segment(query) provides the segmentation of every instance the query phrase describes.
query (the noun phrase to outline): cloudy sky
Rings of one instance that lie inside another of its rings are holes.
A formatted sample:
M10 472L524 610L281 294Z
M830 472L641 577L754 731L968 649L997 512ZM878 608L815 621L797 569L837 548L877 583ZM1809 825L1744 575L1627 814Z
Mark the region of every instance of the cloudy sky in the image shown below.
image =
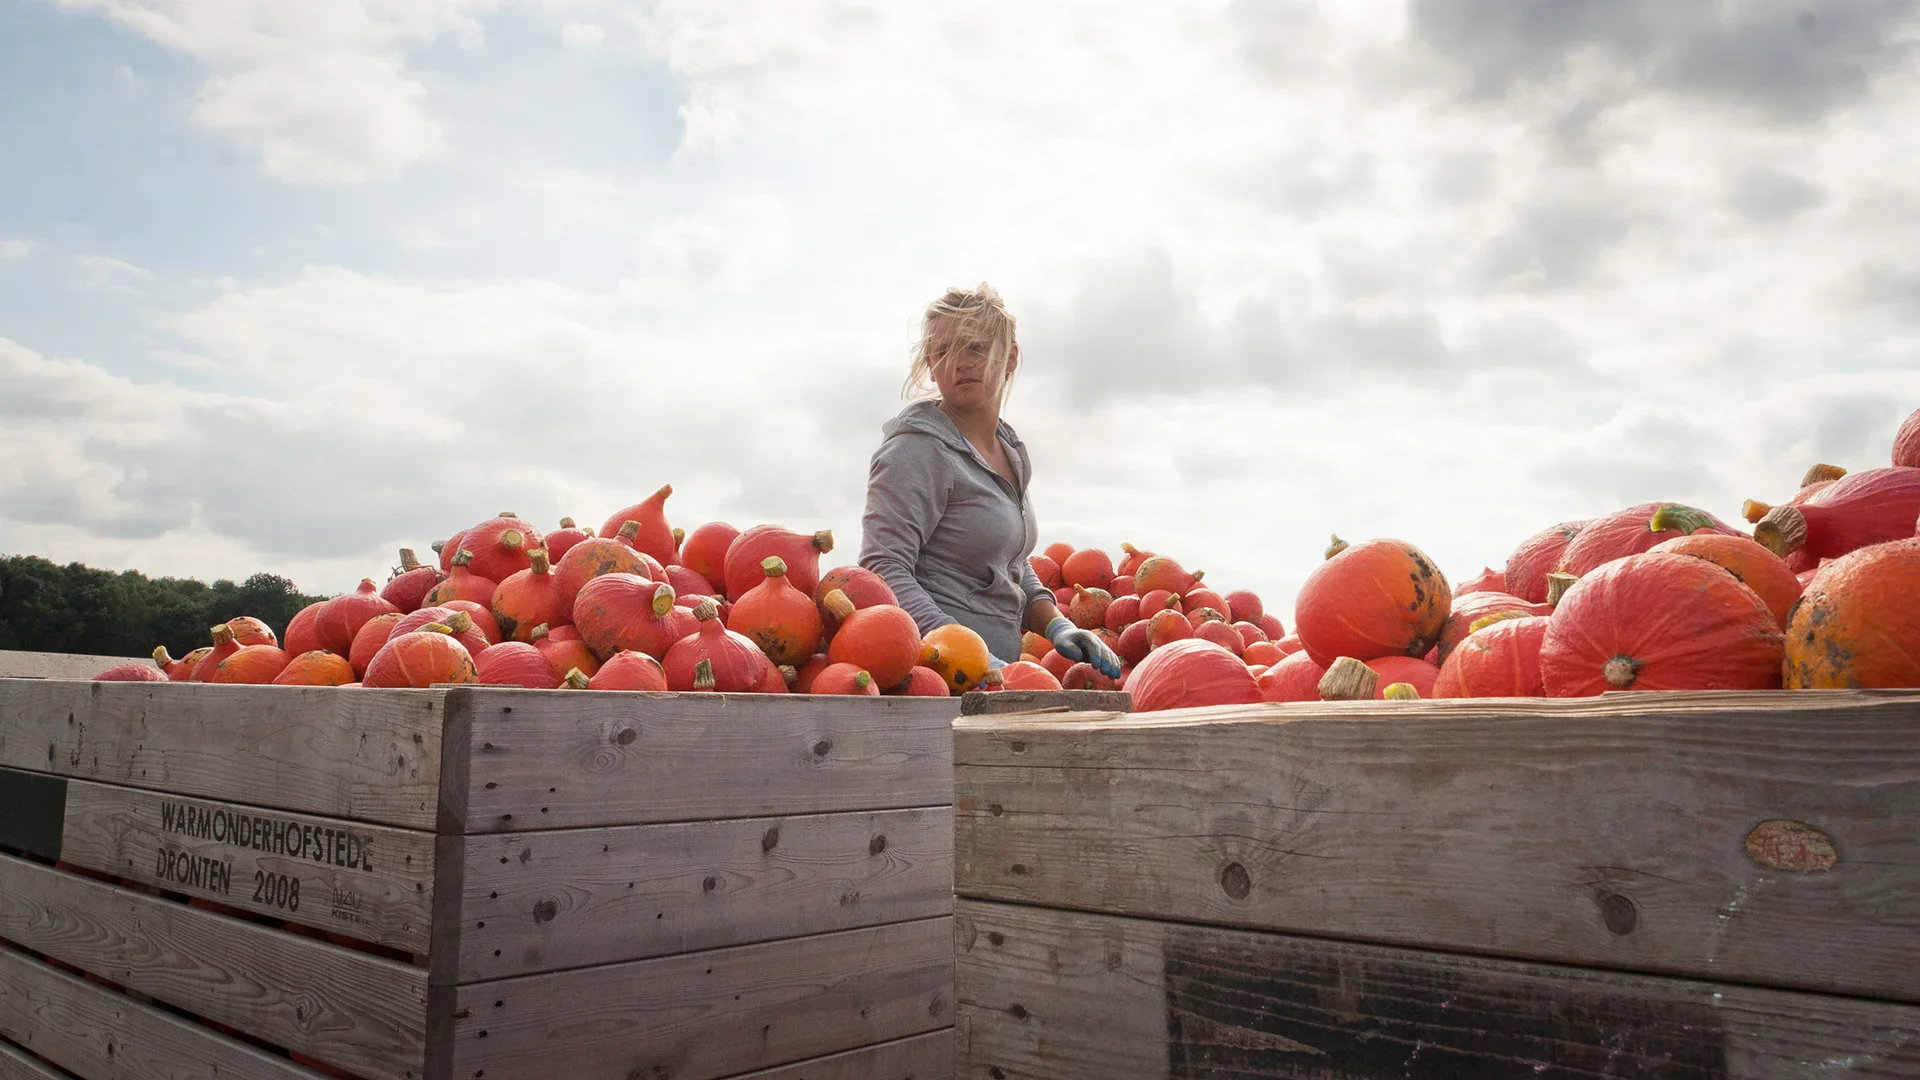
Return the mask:
M1409 539L1462 579L1540 527L1650 499L1685 500L1731 517L1744 497L1783 498L1809 464L1885 465L1894 427L1920 400L1920 14L1911 0L1343 0L1140 5L549 0L0 0L0 551L206 578L274 570L312 591L341 589L452 530L506 508L550 527L564 513L589 523L671 481L671 519L834 528L840 561L855 559L868 456L895 409L919 310L947 285L993 281L1018 315L1025 359L1007 413L1032 448L1044 538L1170 552L1222 585L1260 588L1283 614L1332 533Z

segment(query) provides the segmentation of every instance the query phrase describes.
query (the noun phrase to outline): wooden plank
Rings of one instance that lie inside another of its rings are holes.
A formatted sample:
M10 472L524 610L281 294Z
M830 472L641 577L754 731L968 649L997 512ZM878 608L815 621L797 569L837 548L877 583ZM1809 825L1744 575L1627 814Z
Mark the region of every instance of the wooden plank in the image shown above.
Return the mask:
M108 669L126 663L153 664L152 657L124 657L9 650L0 650L0 678L87 680Z
M1084 691L1007 690L987 692L971 692L961 696L961 716L1000 715L1037 712L1101 712L1128 713L1131 708L1131 696L1123 691Z
M957 725L956 892L974 897L1914 1001L1920 999L1920 832L1920 695L1798 693L1773 695L1626 695L1610 701L1410 703L1411 709L1255 706L1100 721L963 720Z
M366 1076L416 1080L424 1074L426 971L365 953L113 886L9 856L0 856L0 937L209 1019Z
M1770 1080L1831 1073L1857 1077L1910 1077L1920 1070L1920 1008L1857 999L1492 959L964 900L956 906L956 994L960 1009L956 1075L965 1079L1194 1080L1201 1078L1520 1078L1659 1077Z
M0 683L0 766L406 828L433 829L436 822L444 691L383 690L346 693L333 688L11 680Z
M953 1033L950 1028L815 1059L806 1062L743 1074L731 1080L950 1080L953 1075Z
M466 838L459 947L435 982L466 982L723 947L951 914L952 819L950 807L488 835Z
M70 1074L57 1069L19 1049L9 1042L0 1039L0 1080L71 1080Z
M453 990L450 1066L430 1080L485 1074L489 1079L564 1076L571 1080L626 1080L630 1077L708 1080L952 1026L952 921L942 918L464 986Z
M316 1073L120 993L101 988L10 949L0 948L0 1034L76 1075L91 1080L186 1080L211 1077L243 1077L249 1080L316 1080Z
M428 952L434 888L434 834L163 794L0 768L0 846L220 902L226 905L414 952Z
M959 709L956 699L552 692L474 688L450 692L472 710L465 833L480 833L943 805L952 803L951 724Z

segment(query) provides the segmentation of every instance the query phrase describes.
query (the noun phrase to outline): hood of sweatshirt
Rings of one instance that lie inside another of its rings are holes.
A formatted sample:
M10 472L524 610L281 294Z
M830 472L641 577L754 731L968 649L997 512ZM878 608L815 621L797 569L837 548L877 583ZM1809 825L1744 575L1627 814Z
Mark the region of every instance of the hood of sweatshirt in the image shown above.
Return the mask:
M971 460L991 475L1004 482L940 408L937 401L924 400L913 403L883 425L883 441L905 433L919 433L933 437L958 456ZM1020 481L1019 488L1022 493L1031 477L1031 461L1025 446L1005 419L997 422L997 433L1012 451L1015 469Z

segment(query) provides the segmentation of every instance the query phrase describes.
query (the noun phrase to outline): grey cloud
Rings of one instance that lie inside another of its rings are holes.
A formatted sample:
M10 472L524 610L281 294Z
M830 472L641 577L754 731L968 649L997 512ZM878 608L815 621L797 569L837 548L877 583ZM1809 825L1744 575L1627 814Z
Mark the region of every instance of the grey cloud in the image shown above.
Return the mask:
M1468 69L1470 94L1482 98L1503 97L1522 85L1554 84L1567 75L1571 59L1584 55L1603 57L1647 88L1751 110L1783 122L1809 122L1869 95L1878 76L1906 65L1913 46L1899 34L1917 10L1915 0L1745 0L1733 4L1667 0L1413 0L1411 20L1414 35L1436 52Z
M1618 204L1559 202L1545 202L1517 210L1504 230L1492 237L1480 253L1478 276L1485 285L1516 291L1554 291L1590 285L1602 279L1607 251L1653 217Z
M1841 286L1842 294L1859 306L1870 309L1885 309L1905 318L1920 318L1920 265L1909 264L1901 265L1882 260L1875 260L1857 267Z
M1892 395L1850 394L1838 396L1803 399L1794 403L1793 423L1770 425L1761 448L1775 460L1789 465L1787 471L1795 473L1820 460L1855 469L1887 464L1892 432L1911 404Z
M1476 371L1495 369L1584 373L1585 362L1563 333L1553 335L1544 324L1494 320L1468 326L1457 343L1448 341L1432 312L1405 303L1347 307L1328 313L1295 313L1267 300L1247 300L1216 320L1203 311L1194 288L1182 280L1165 252L1153 250L1089 267L1073 300L1022 315L1022 340L1028 368L1063 380L1068 401L1093 403L1125 393L1155 392L1196 393L1230 387L1240 392L1275 391L1293 396L1330 394L1356 375L1389 377L1398 381L1453 381Z
M1752 220L1766 222L1788 219L1819 205L1826 199L1823 189L1799 177L1786 172L1769 168L1760 168L1741 173L1729 186L1729 200L1734 209Z
M1714 497L1726 488L1714 471L1702 464L1724 457L1729 445L1720 434L1695 424L1680 412L1645 412L1614 428L1591 432L1531 466L1532 478L1620 506L1661 499L1695 501Z

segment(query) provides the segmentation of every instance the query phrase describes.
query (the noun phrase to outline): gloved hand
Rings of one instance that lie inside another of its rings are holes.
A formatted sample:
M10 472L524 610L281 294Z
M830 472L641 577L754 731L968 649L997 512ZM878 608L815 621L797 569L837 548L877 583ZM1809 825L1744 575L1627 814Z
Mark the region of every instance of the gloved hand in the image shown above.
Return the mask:
M1109 678L1117 678L1121 673L1121 663L1115 653L1092 632L1078 627L1063 615L1051 621L1046 628L1046 635L1056 651L1069 660L1089 663L1098 671Z

